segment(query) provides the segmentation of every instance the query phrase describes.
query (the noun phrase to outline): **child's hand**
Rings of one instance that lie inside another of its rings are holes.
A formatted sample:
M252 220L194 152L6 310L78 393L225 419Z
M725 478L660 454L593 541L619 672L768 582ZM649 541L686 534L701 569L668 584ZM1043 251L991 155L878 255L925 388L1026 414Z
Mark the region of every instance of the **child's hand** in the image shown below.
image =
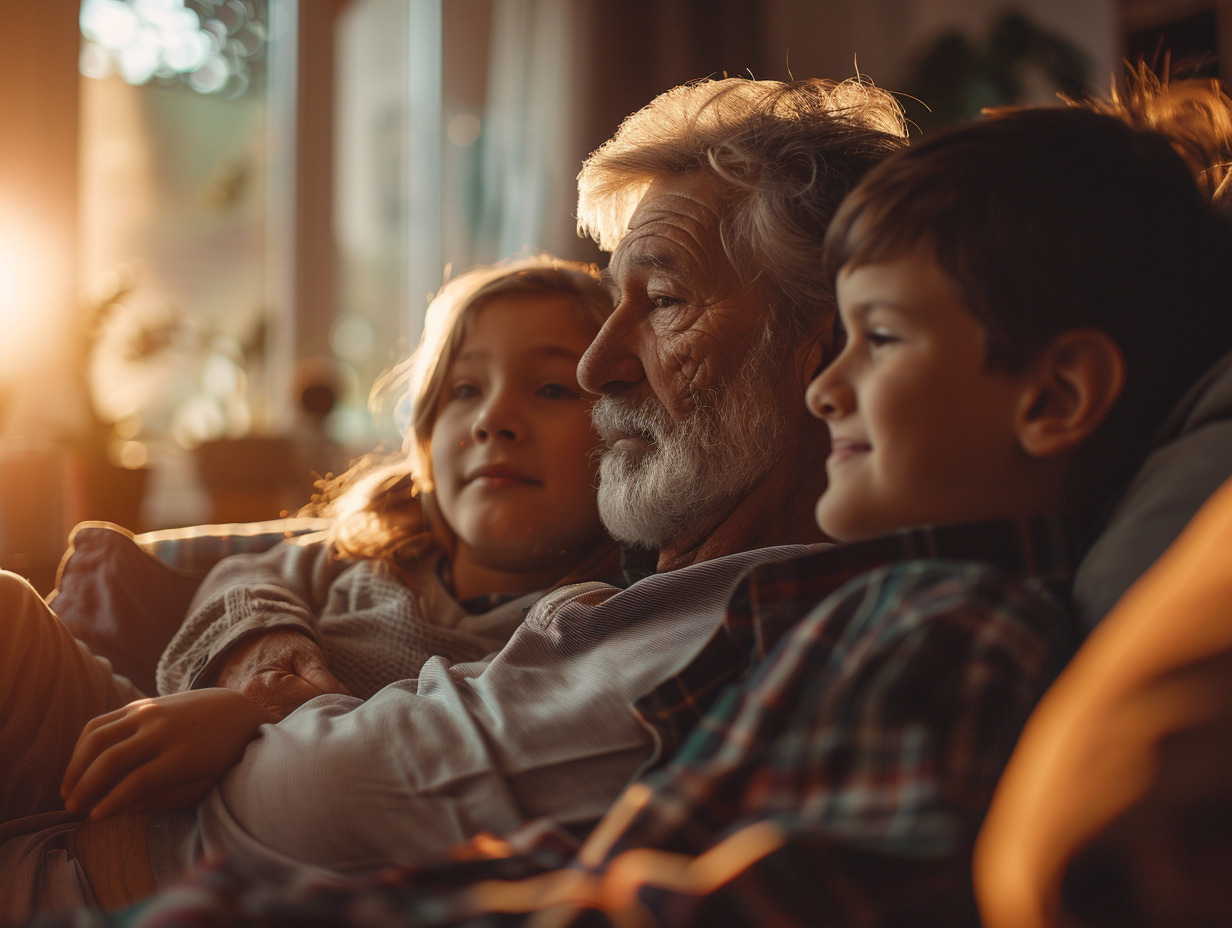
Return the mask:
M79 737L62 782L61 794L69 811L88 812L92 819L103 819L129 809L146 810L180 807L197 803L238 760L262 723L278 721L275 715L251 699L232 690L214 688L140 700L89 721Z

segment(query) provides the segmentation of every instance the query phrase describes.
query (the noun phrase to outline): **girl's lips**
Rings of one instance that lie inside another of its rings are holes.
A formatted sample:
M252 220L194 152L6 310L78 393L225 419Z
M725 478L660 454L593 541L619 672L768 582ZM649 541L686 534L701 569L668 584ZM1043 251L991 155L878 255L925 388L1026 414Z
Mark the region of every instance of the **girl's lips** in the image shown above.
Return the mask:
M467 478L467 483L480 482L485 486L496 487L508 487L518 485L538 485L539 481L535 480L519 469L511 465L503 463L494 463L479 468L469 474Z

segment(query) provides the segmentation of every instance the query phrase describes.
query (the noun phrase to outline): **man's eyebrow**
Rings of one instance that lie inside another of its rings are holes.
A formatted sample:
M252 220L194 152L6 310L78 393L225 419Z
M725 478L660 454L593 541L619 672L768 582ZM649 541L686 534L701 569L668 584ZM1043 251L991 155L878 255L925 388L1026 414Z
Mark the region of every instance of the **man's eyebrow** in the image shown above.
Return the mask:
M621 257L620 265L622 269L641 271L653 270L675 279L686 279L687 273L681 262L672 254L654 250L638 250ZM608 288L616 296L622 289L610 264L600 272L600 282Z
M629 259L632 266L639 269L651 269L665 272L671 275L678 275L682 273L680 263L673 255L651 250L647 250L634 253Z

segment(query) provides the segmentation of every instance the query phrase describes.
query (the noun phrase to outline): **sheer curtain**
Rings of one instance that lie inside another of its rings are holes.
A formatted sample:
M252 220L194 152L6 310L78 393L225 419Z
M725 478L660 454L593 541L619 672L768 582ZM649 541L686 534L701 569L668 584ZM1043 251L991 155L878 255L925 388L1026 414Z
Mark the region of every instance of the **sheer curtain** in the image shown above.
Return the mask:
M761 69L762 11L743 0L492 0L483 127L480 144L472 260L485 262L529 247L546 249L565 257L603 260L592 245L576 237L576 175L585 156L614 132L623 118L669 87L727 69L732 73Z
M486 117L481 138L478 209L474 241L474 261L488 261L530 248L563 251L573 244L573 180L579 168L572 114L583 102L578 93L586 84L574 66L574 52L584 11L572 0L498 0L493 4L488 65Z

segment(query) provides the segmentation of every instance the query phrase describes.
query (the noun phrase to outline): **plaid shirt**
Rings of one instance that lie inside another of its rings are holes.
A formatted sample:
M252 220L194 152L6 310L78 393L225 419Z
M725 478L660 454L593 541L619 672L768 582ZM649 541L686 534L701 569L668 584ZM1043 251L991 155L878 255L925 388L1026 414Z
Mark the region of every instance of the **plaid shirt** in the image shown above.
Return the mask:
M1031 708L1078 643L1077 626L1063 600L1075 558L1072 532L1060 519L913 530L754 568L736 589L724 626L682 674L644 701L643 712L675 757L628 789L579 850L551 826L533 826L505 839L481 838L463 847L452 861L331 880L253 873L237 862L215 863L196 872L185 885L108 922L141 926L299 923L369 925L774 925L959 924L977 921L969 882L971 847L994 786Z

